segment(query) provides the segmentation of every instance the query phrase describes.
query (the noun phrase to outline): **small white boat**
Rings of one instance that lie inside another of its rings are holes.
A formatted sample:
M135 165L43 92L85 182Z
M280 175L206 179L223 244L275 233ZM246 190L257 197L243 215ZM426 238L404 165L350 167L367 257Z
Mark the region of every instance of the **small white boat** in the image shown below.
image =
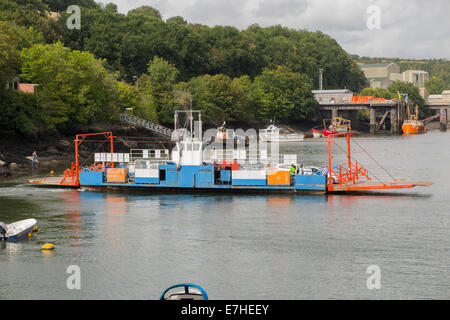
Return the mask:
M0 240L11 241L15 241L27 238L28 234L32 233L33 229L37 222L36 220L31 218L32 219L27 219L15 222L10 224L6 224L0 221Z
M260 130L259 136L261 141L272 142L299 142L304 141L305 135L303 134L280 134L280 129L277 127L273 125L269 125L266 129Z

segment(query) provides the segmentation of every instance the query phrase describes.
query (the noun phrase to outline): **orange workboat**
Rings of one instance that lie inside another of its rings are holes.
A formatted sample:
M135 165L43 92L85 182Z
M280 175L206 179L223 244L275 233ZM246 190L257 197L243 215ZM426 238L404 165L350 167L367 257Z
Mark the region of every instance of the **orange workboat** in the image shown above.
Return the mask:
M407 106L408 118L408 120L403 121L402 130L404 134L422 134L427 132L427 129L425 125L422 121L418 120L419 116L418 106L416 106L415 114L411 115L409 107L409 103Z
M402 126L402 130L404 134L419 134L426 133L427 131L427 129L423 122L419 120L405 120Z

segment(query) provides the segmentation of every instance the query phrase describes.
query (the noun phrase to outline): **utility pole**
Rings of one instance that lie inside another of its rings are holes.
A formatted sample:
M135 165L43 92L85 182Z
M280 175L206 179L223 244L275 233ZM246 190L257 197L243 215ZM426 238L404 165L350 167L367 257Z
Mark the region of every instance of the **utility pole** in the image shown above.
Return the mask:
M319 68L319 90L323 90L323 73L324 69L323 68Z

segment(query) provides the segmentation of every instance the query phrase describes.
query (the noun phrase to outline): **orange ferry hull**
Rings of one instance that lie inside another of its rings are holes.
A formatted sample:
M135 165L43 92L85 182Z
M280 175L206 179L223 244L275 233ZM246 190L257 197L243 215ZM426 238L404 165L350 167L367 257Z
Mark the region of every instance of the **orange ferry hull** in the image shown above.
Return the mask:
M409 123L406 123L402 125L402 129L403 133L408 134L421 134L426 132L427 131L425 126L423 124L421 125Z

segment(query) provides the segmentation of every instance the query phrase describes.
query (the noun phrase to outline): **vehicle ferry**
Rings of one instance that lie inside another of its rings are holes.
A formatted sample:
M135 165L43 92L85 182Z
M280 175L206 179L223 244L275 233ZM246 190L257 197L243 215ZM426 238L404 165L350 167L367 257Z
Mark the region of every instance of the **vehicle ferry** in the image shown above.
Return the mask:
M201 137L201 120L199 125L200 135L193 134L191 125L190 136L178 135L179 139L172 150L162 149L131 149L129 153L114 153L114 137L112 132L77 134L75 140L75 162L65 172L63 177L52 177L27 181L32 184L59 187L63 186L90 189L125 189L132 190L136 188L161 191L220 192L242 192L293 193L310 192L317 193L357 191L364 190L410 188L421 185L425 186L431 183L392 179L392 181L375 181L366 169L351 158L350 147L350 134L344 133L347 143L347 163L333 165L331 152L334 136L328 136L328 160L327 167L308 170L298 170L297 155L293 154L278 155L274 156L267 153L267 149L260 149L256 155L243 148L234 147L230 150L218 150L210 149L197 137ZM89 166L81 167L78 150L81 143L90 137L99 135L105 137L110 144L110 153L95 153L93 163Z

